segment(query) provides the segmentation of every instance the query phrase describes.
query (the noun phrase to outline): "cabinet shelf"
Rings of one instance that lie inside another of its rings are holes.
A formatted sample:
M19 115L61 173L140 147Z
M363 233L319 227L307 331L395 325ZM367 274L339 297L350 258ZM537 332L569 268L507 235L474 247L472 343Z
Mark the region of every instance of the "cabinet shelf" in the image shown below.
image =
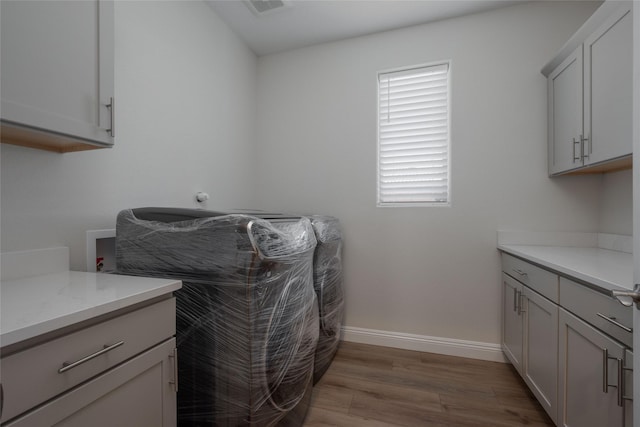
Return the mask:
M625 170L632 169L632 156L631 154L626 156L612 160L569 171L558 175L580 175L615 172Z
M62 153L91 150L105 148L111 148L110 144L99 144L95 142L84 141L77 138L57 134L50 131L39 130L5 123L0 124L0 138L2 143L43 150Z

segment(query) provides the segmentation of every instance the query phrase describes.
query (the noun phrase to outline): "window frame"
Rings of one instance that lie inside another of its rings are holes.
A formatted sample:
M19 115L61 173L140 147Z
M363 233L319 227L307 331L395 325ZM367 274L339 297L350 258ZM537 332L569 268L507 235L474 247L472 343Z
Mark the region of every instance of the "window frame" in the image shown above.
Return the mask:
M377 160L376 169L376 206L384 208L391 207L452 207L452 180L451 167L452 161L451 138L452 140L451 129L452 93L452 60L448 59L413 65L398 67L381 70L376 73L376 134L376 156ZM384 74L406 71L410 71L440 65L447 65L447 144L447 200L442 202L425 200L421 201L405 202L385 202L381 201L381 148L380 133L381 129L380 116L380 106L381 102L380 85L380 76Z

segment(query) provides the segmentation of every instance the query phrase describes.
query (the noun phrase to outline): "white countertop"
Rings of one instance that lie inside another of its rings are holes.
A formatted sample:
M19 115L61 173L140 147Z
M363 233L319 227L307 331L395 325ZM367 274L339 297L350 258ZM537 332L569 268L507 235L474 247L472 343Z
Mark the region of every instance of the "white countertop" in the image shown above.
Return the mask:
M99 316L178 290L183 286L180 281L174 280L67 271L41 275L0 281L0 348Z
M629 253L605 249L597 247L575 247L532 245L499 244L498 249L507 253L520 257L569 277L590 283L606 290L621 289L633 290L633 255Z

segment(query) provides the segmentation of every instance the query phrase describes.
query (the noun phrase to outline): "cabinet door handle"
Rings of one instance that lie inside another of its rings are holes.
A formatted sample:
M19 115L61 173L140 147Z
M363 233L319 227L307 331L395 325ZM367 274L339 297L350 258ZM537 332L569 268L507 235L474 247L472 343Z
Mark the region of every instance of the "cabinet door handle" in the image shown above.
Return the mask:
M633 372L633 368L623 367L622 368L623 374L621 378L621 385L622 393L624 393L626 389L626 382L624 374L625 371ZM622 400L634 401L632 397L629 397L622 395Z
M120 341L110 346L105 345L103 349L82 358L74 362L64 362L61 367L58 371L58 373L63 373L80 365L89 361L118 347L124 344L124 341Z
M617 385L618 383L617 392L617 403L619 407L624 407L624 401L623 397L624 389L624 378L623 363L622 359L618 358L617 361L617 374L618 380Z
M518 292L520 295L518 297L518 316L528 310L526 310L522 308L522 298L527 298L526 296L522 295L522 291L518 291Z
M1 382L0 385L0 418L2 417L4 402L4 397L3 386Z
M599 312L595 313L601 318L611 323L628 332L631 333L633 332L633 329L625 326L620 323L616 321L616 318L612 318L605 315Z
M513 302L513 311L516 312L517 312L518 291L514 288L513 290L514 295Z
M111 125L109 129L105 129L107 130L105 131L109 133L111 137L115 137L115 125L114 121L115 117L115 110L114 97L110 97L110 102L105 106L109 109L110 113L110 121Z
M580 135L581 149L581 156L583 159L586 158L588 159L591 152L591 146L589 138L585 137L582 136L584 135ZM585 143L589 141L589 150L585 150Z
M609 357L607 348L605 348L601 351L603 352L602 357L603 368L602 389L603 393L608 393L608 363Z
M173 380L168 382L171 384L175 387L174 388L176 394L178 391L178 349L174 347L173 354L169 355L170 356L168 357L172 359L173 367Z
M582 144L581 140L576 140L576 138L572 138L573 144L573 163L574 163L579 160L582 160L582 147L581 150L581 155L577 157L576 156L576 144Z
M624 370L623 367L623 360L619 358L609 356L608 349L604 348L602 351L603 375L602 382L602 389L603 393L608 393L609 387L617 387L617 401L619 406L623 406L623 394L624 390L623 383L624 382L623 377ZM615 360L617 363L617 378L618 380L617 385L610 385L608 377L608 364L609 360Z

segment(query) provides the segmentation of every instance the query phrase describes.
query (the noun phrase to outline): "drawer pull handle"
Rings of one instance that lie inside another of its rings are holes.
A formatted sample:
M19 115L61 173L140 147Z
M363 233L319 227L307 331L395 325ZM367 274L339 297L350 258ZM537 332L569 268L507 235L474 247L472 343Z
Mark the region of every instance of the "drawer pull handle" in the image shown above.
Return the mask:
M601 318L611 323L628 332L631 333L633 332L633 329L625 326L615 320L615 318L611 318L598 312L595 314Z
M521 276L527 276L527 273L519 269L514 269L515 272Z
M108 346L106 344L103 349L85 357L74 362L64 362L61 367L58 371L58 373L63 373L80 365L86 362L110 351L124 344L124 341L120 341L116 343Z

